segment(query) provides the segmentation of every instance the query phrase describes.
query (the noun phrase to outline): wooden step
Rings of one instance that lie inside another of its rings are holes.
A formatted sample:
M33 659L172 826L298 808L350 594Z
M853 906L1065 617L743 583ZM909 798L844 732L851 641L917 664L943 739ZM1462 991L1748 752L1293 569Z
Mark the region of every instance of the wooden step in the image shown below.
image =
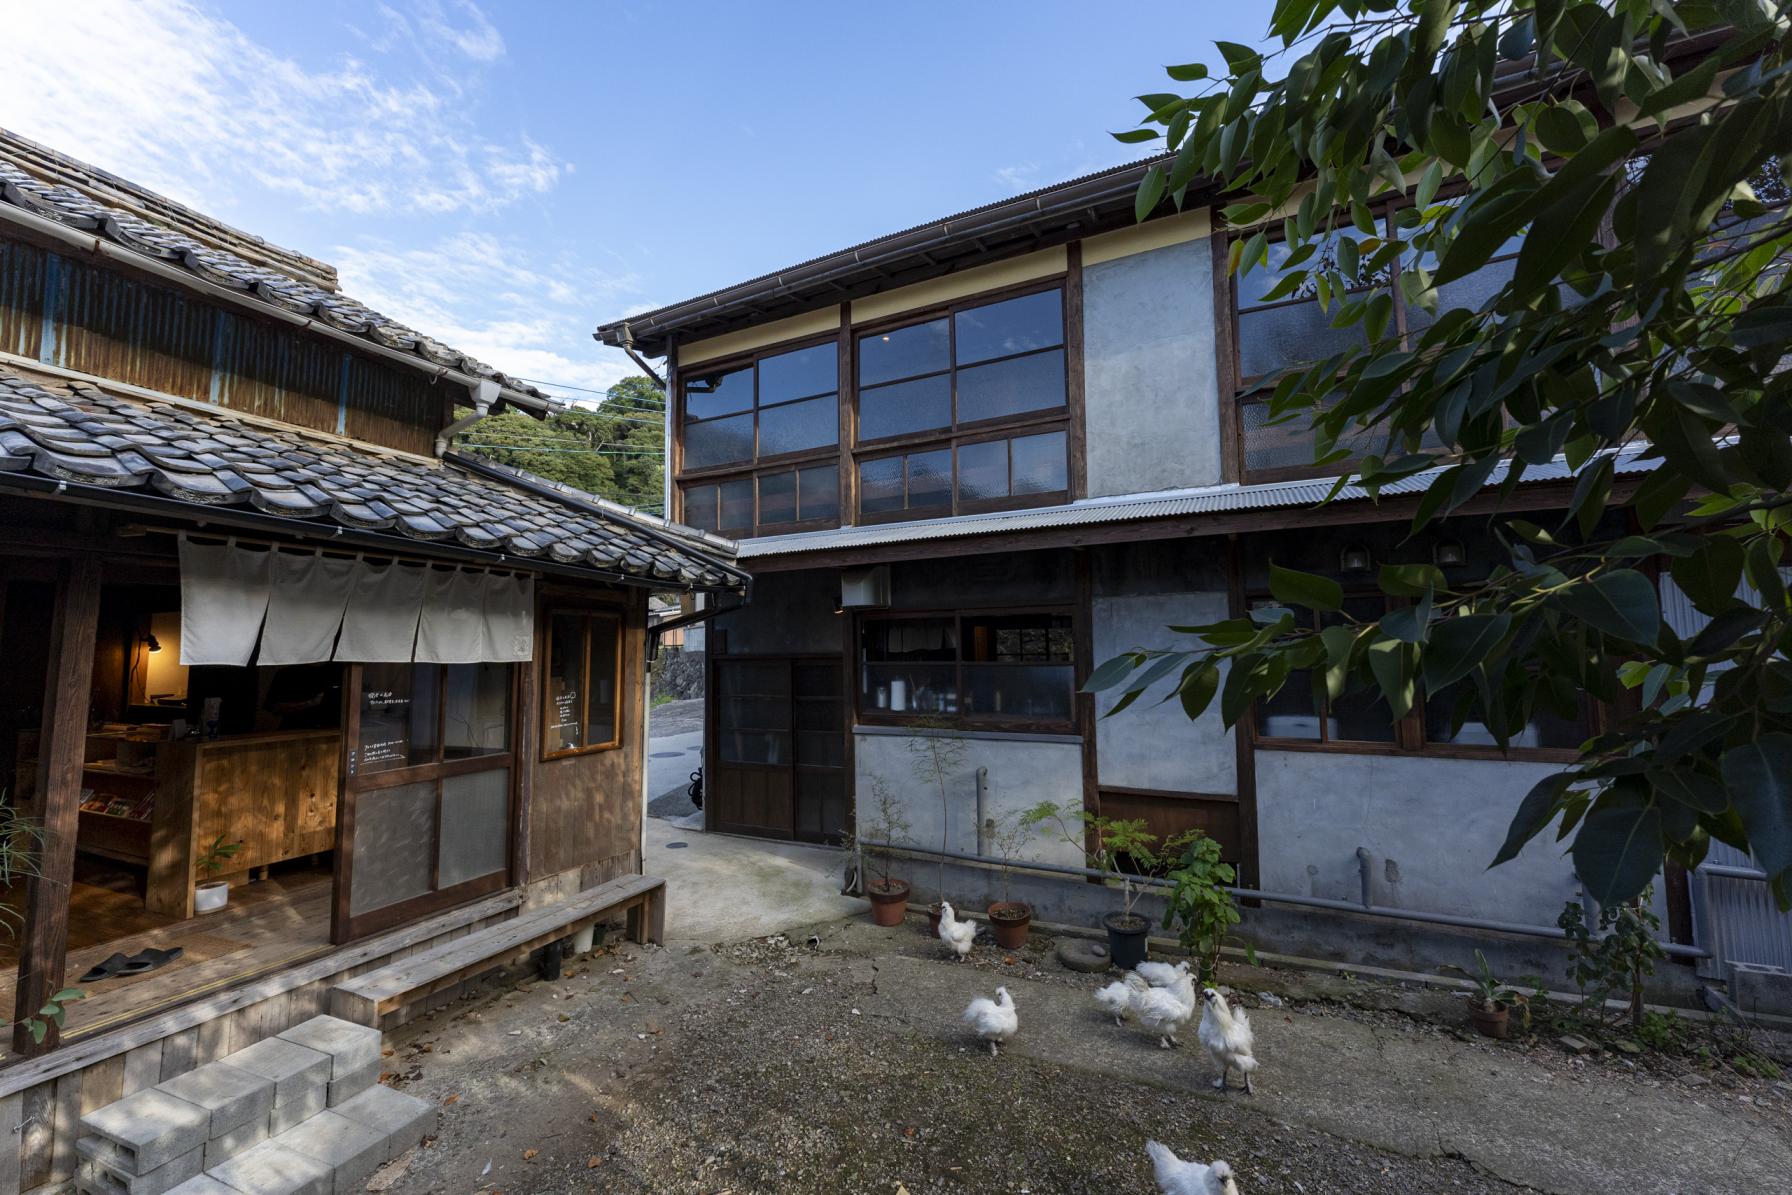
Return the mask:
M567 900L525 911L515 918L441 944L403 960L359 975L331 989L331 1015L377 1028L386 1013L483 972L522 960L537 949L567 937L577 930L620 911L630 912L630 935L636 942L662 941L665 904L665 881L658 877L639 875L620 878L584 891Z

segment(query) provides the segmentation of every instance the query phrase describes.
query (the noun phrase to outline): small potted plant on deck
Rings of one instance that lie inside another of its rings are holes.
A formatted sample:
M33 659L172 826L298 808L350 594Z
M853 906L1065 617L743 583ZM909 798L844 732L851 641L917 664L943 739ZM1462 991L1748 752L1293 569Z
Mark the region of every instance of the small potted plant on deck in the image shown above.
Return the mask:
M1149 920L1133 911L1144 890L1135 880L1136 875L1150 873L1160 864L1157 853L1158 837L1148 832L1144 819L1113 819L1084 810L1061 807L1051 802L1043 802L1021 815L1028 827L1050 823L1061 840L1086 856L1090 867L1102 873L1104 884L1119 879L1122 892L1122 908L1101 918L1108 935L1111 963L1123 969L1132 969L1147 957ZM1122 870L1122 859L1138 871Z
M1002 862L1000 868L1002 898L987 908L992 935L999 946L1008 950L1018 950L1024 946L1028 938L1032 911L1029 904L1011 899L1010 885L1013 864L1033 836L1034 824L1026 821L1024 811L1001 818L991 818L986 825L986 834Z
M210 877L196 885L194 896L195 914L210 913L224 908L228 900L229 882L217 878L227 862L241 850L243 843L228 843L223 835L219 835L199 858L196 864L196 873Z
M911 885L905 880L892 878L890 874L890 857L887 850L877 849L879 844L896 845L907 841L910 825L888 787L879 777L872 777L870 784L872 795L872 813L862 823L857 833L847 832L848 848L860 857L862 868L866 867L864 845L869 842L874 847L864 883L864 891L870 901L873 921L880 926L893 927L903 923Z
M1473 987L1469 1009L1471 1022L1478 1033L1486 1037L1503 1040L1508 1036L1510 1008L1515 1004L1524 1005L1528 999L1523 992L1506 984L1495 976L1482 951L1478 947L1474 952L1478 968L1473 972L1453 964L1445 964L1442 969L1458 972L1468 977Z

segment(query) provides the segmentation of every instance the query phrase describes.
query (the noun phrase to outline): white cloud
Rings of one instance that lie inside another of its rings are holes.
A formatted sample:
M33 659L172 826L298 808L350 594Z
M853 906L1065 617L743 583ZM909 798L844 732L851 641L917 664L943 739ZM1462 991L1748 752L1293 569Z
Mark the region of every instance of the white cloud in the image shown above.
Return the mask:
M593 312L614 310L635 287L634 278L608 275L569 262L539 263L516 245L487 233L458 233L426 247L406 247L378 241L338 246L332 252L346 293L388 315L421 330L510 374L600 392L640 370L620 352L600 345L592 338ZM576 391L563 391L567 398L581 397Z
M311 207L354 214L486 212L553 188L564 168L547 148L524 136L501 142L480 134L458 100L459 87L437 72L424 81L393 81L350 54L323 68L309 68L256 42L231 23L186 0L93 0L57 4L0 0L0 22L7 30L7 65L0 73L0 112L7 127L203 209L226 205L232 183L246 179ZM420 0L417 21L424 37L447 44L476 63L488 63L504 54L503 39L474 4L455 4L456 23L436 0Z
M1024 162L1001 167L995 171L995 178L1005 187L1016 192L1022 192L1033 189L1041 185L1035 181L1039 170L1038 164L1033 162Z

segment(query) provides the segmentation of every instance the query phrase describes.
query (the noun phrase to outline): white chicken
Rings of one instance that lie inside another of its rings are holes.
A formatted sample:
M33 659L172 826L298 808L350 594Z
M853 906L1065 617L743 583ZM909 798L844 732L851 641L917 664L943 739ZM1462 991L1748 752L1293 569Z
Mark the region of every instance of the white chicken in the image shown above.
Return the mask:
M1217 1160L1207 1164L1183 1160L1167 1147L1153 1140L1146 1143L1146 1150L1153 1164L1155 1180L1161 1195L1238 1195L1238 1190L1231 1167L1226 1162Z
M1132 991L1124 981L1114 981L1099 989L1094 995L1095 1001L1104 1013L1112 1017L1117 1026L1122 1024L1131 1011Z
M1130 1011L1133 1017L1148 1030L1158 1036L1160 1048L1166 1049L1179 1044L1175 1036L1194 1016L1196 1001L1192 978L1184 972L1170 986L1159 988L1150 986L1134 972L1125 978L1131 997Z
M1142 961L1133 969L1153 987L1166 987L1176 982L1179 977L1190 974L1191 965L1187 959L1172 966L1166 963Z
M999 1053L998 1046L1012 1040L1018 1029L1018 1017L1014 1002L1006 987L998 987L994 1001L984 996L972 1000L963 1013L963 1020L972 1027L978 1038L988 1044L993 1057Z
M938 936L955 954L960 961L967 958L972 949L973 941L980 928L979 924L968 918L961 920L956 917L954 909L949 902L941 901Z
M1220 1091L1227 1090L1230 1069L1237 1069L1243 1074L1245 1094L1254 1094L1251 1075L1259 1066L1254 1054L1253 1033L1247 1016L1243 1010L1232 1010L1223 995L1213 988L1204 988L1202 994L1205 1006L1198 1029L1198 1038L1222 1072L1212 1085Z

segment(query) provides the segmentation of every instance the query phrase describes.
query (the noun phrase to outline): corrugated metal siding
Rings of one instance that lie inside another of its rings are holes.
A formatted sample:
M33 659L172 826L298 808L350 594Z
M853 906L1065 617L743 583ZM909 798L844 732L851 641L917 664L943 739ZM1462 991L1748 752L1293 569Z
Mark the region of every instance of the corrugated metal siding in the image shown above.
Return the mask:
M178 288L160 285L19 241L0 239L0 351L179 396L412 452L429 453L436 431L445 423L447 392L421 373L395 368L294 328L257 319L198 300Z
M45 265L48 254L42 249L18 242L0 240L0 351L34 358L38 356L41 339Z
M217 372L209 398L219 405L313 429L336 432L342 358L345 351L339 346L298 337L291 330L226 312L218 312L214 332Z
M1792 969L1792 916L1779 911L1766 880L1710 874L1711 867L1745 868L1760 871L1760 864L1751 855L1714 840L1691 885L1696 943L1715 956L1705 973L1722 977L1725 962L1745 962ZM1690 639L1711 622L1666 573L1660 583L1663 620L1683 639ZM1740 583L1736 596L1750 605L1759 605L1759 592L1745 580ZM1782 569L1782 577L1792 572Z
M185 397L204 399L208 396L211 374L211 309L176 291L56 255L61 291L55 351L51 363Z

